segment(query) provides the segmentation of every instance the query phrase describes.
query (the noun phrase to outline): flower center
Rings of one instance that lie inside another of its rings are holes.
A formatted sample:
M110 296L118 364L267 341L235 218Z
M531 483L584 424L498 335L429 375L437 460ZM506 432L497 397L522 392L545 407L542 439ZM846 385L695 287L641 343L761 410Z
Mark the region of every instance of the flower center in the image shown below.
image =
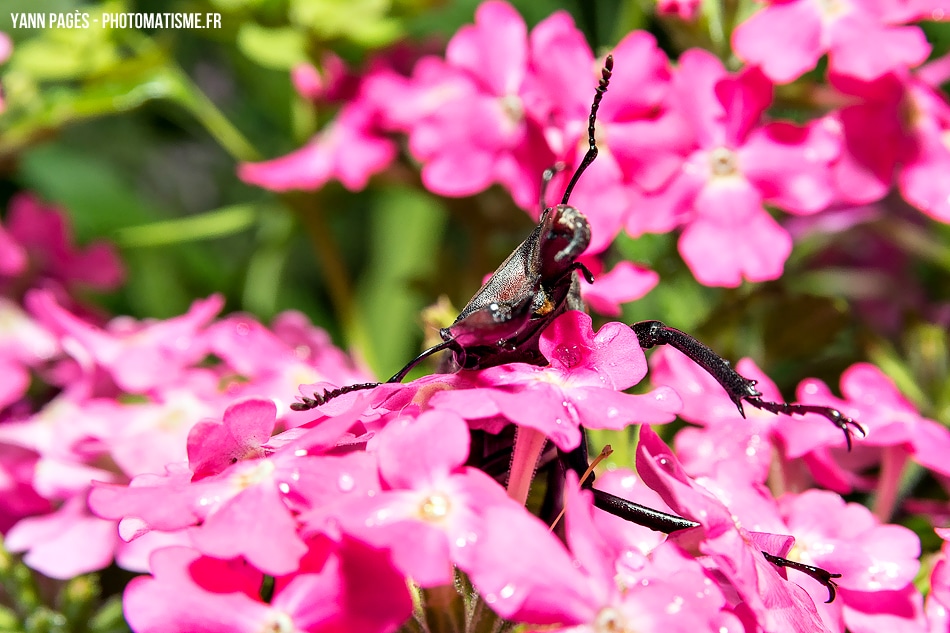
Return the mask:
M281 612L277 612L272 614L268 621L265 624L263 629L259 633L294 633L298 630L292 619L288 614Z
M428 496L423 502L420 507L420 513L423 519L427 521L436 522L444 519L447 515L451 505L448 498L444 494L436 493Z
M710 167L715 177L725 177L734 175L738 173L738 161L735 152L725 147L718 147L709 154Z
M826 23L836 20L848 14L852 8L849 0L814 0L821 15L822 20Z
M499 99L502 110L506 117L514 124L520 123L524 117L524 110L522 102L520 98L514 95L507 95Z
M252 469L246 472L237 475L233 480L239 489L245 489L255 485L261 482L271 475L276 469L275 464L270 460L264 459Z
M606 607L600 611L595 620L593 628L596 633L625 633L627 630L625 621L621 613L612 607Z

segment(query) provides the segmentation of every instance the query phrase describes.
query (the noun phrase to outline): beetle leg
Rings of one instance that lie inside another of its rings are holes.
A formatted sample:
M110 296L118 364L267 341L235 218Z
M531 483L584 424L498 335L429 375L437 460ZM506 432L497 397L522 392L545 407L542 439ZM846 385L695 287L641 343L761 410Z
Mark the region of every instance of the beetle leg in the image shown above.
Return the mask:
M700 526L700 524L684 518L649 508L604 491L593 488L594 475L592 473L582 482L581 487L593 493L595 507L633 523L655 530L667 533ZM578 447L568 452L558 449L559 458L564 467L575 471L582 478L588 467L587 440L585 430L581 427L581 441Z
M830 597L824 602L831 603L836 598L837 585L833 579L842 577L840 573L831 573L819 567L813 566L772 555L762 550L762 553L769 562L778 567L795 569L811 577L826 587Z
M779 403L762 400L762 394L755 387L755 381L745 378L733 369L728 361L718 355L706 345L684 332L668 326L659 321L644 321L631 325L642 348L649 349L658 345L670 345L683 353L707 372L723 387L744 418L743 401L754 407L777 414L796 415L815 413L823 416L832 422L844 433L848 449L852 448L852 433L856 431L865 436L865 431L859 424L836 409L815 405Z

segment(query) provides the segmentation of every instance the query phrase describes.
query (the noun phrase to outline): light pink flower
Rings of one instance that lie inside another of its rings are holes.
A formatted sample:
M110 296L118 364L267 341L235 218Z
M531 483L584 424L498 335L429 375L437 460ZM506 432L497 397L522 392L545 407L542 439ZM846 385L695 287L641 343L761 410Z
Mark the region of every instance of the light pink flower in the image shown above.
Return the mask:
M708 556L750 611L758 625L764 629L800 632L821 632L825 630L812 600L800 586L785 579L762 554L763 550L777 556L785 556L795 539L783 535L752 532L736 522L733 514L720 500L688 477L670 450L649 427L642 427L637 454L637 471L646 483L660 494L676 514L699 521L702 526L677 534L674 539L698 544L699 550Z
M852 76L865 81L874 80L888 73L915 67L925 61L931 49L921 29L915 26L894 26L909 19L898 2L879 2L872 0L791 0L782 2L772 2L735 29L732 43L736 54L747 63L757 65L776 83L788 83L814 67L822 54L829 53L829 70L834 73Z
M333 514L342 531L376 547L385 547L390 551L394 566L424 588L452 583L452 564L466 570L470 568L472 546L486 529L482 516L493 505L513 503L502 487L484 473L463 465L468 457L469 428L460 417L444 411L428 411L415 419L405 416L394 419L381 432L371 445L379 461L379 476L384 485L382 490L372 496L351 496L352 500L337 507Z

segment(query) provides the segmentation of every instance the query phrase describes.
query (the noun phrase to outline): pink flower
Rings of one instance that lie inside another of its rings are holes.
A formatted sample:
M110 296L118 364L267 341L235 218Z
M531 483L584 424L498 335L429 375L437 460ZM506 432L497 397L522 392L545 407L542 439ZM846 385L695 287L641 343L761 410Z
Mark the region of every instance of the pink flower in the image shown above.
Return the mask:
M326 633L349 631L356 633L391 633L411 615L412 604L404 579L395 573L385 556L358 543L346 541L335 547L321 539L311 543L311 557L319 563L295 575L279 578L275 584L274 596L268 604L259 598L263 575L240 560L216 560L184 547L167 548L154 553L151 565L152 576L135 578L128 586L124 598L124 612L132 628L139 632L191 631L195 633L230 632L255 633L266 630L287 630Z
M694 476L711 474L719 463L742 464L751 482L764 483L772 466L773 452L776 448L777 431L784 426L795 426L797 420L748 407L744 418L718 382L683 354L671 348L660 348L651 357L651 379L654 383L672 387L685 403L679 417L703 428L683 428L675 437L677 453L687 472ZM781 401L782 397L775 385L750 359L741 359L735 368L744 376L757 381L756 387L766 400Z
M119 260L112 246L103 242L95 242L82 251L71 244L72 237L66 214L60 209L42 204L33 194L19 193L10 200L5 230L0 226L0 276L15 276L25 271L26 259L30 261L30 272L36 278L28 280L31 285L42 286L51 284L54 290L70 289L77 285L104 290L113 289L121 283L124 274ZM0 289L9 286L10 281L0 277Z
M227 419L219 425L209 424L196 426L189 441L189 455L198 474L181 464L170 464L165 475L139 475L128 487L94 482L88 505L99 517L120 521L119 531L124 540L131 540L151 530L172 532L186 529L193 545L209 556L228 558L241 555L264 572L279 575L295 571L306 549L298 534L297 513L325 500L326 474L336 458L321 456L332 449L355 422L361 407L310 429L296 428L262 442L274 427L276 409L272 402L249 399L235 404L226 414Z
M849 631L857 632L886 630L925 631L920 594L914 590L912 583L919 569L920 540L912 531L900 525L882 525L866 507L853 503L846 503L837 494L827 491L811 490L798 495L787 495L779 499L779 506L787 526L796 539L795 554L798 561L840 573L838 598L832 606L821 603L821 589L803 579L802 585L808 589L828 621L839 613Z
M162 321L137 323L129 319L115 319L105 331L72 314L60 305L50 292L34 291L26 297L26 305L41 323L57 334L71 338L75 343L69 350L87 372L86 380L94 380L93 367L105 368L119 387L133 393L172 383L178 379L180 370L201 361L208 350L198 334L223 307L223 297L217 296L195 301L187 315ZM163 372L153 371L157 367L163 367Z
M335 119L304 147L278 159L259 163L243 163L238 170L238 176L246 182L276 191L299 189L309 190L318 189L332 179L337 179L349 190L356 191L365 187L370 177L388 167L397 154L394 142L382 135L378 129L375 109L364 101L356 100L347 104L340 110Z
M506 2L491 0L481 4L476 12L474 25L465 26L456 33L448 44L444 63L430 59L420 60L412 90L419 93L406 99L391 99L391 107L408 115L396 116L409 130L409 149L423 164L422 180L427 189L441 195L460 196L475 194L496 181L505 186L519 206L533 209L537 204L540 173L555 161L543 138L540 126L525 113L524 93L528 70L527 31L522 17ZM422 102L415 114L406 111L406 104Z
M830 2L818 0L792 0L785 2L772 2L736 28L733 34L733 47L737 55L747 63L760 66L767 76L777 83L788 83L814 67L821 55L829 53L829 72L851 76L866 81L874 80L888 73L915 67L927 59L930 47L920 27L892 26L909 18L896 2L876 2L872 0L837 0Z
M637 471L646 483L660 494L676 514L702 522L700 527L682 533L672 538L698 544L699 550L708 556L750 611L758 625L764 629L800 632L821 632L825 630L812 600L802 588L784 578L762 554L763 549L776 556L785 556L794 539L782 535L752 532L736 522L733 513L716 497L688 477L670 450L649 427L642 427L637 454Z
M477 374L479 382L488 386L479 388L441 391L431 398L432 406L453 411L467 418L489 418L500 414L518 425L540 431L563 450L571 450L580 443L580 427L622 429L631 424L668 422L674 418L681 402L672 390L662 388L646 395L630 395L621 392L640 381L646 373L646 361L636 336L628 326L620 323L608 323L595 334L592 330L590 316L577 311L569 311L558 317L540 336L540 351L551 364L545 367L516 363L486 369Z
M810 415L803 418L795 430L795 434L785 436L790 456L807 454L813 475L825 485L839 491L847 491L853 486L867 488L869 483L857 474L868 463L883 463L877 486L877 515L882 518L889 516L895 501L905 460L910 457L920 464L942 475L950 474L946 458L950 451L950 430L937 422L923 417L897 389L894 383L875 366L859 362L847 369L841 376L842 400L835 397L823 382L811 379L802 382L798 389L799 400L808 403L821 403L835 407L862 425L868 434L855 448L854 456L840 464L832 459L821 438L825 432L817 428L820 418ZM849 471L849 464L855 468L855 474Z
M772 97L772 86L756 69L748 69L734 77L727 75L720 61L699 48L684 52L673 84L677 106L695 134L696 145L672 180L653 193L644 196L638 212L669 217L668 225L687 223L679 242L679 251L697 279L706 285L737 286L744 278L755 282L779 277L792 247L791 238L763 208L766 202L803 215L820 211L832 200L833 192L827 166L839 151L835 138L817 125L799 127L785 123L760 124L760 120Z
M945 94L940 88L940 84L947 79L946 74L928 73L928 67L924 67L918 75L909 79L906 85L904 108L908 122L908 132L903 159L903 166L898 179L899 188L904 198L930 217L945 223L950 223L950 185L943 176L950 167L950 105ZM946 68L950 55L943 60L934 61L933 65L943 64Z
M589 220L592 234L588 254L599 254L612 242L628 217L637 210L639 188L656 187L669 179L682 162L681 153L688 151L692 139L688 131L670 107L668 100L670 72L668 59L649 32L635 31L624 38L611 52L615 62L609 90L599 109L596 127L599 155L578 183L571 197L571 204L581 210ZM539 120L548 122L544 132L556 154L567 164L577 164L588 148L588 121L592 96L601 76L602 63L595 59L583 36L566 13L557 13L539 24L530 35L532 75L527 110Z
M502 487L480 470L462 466L469 455L469 429L462 419L453 414L440 411L429 411L414 419L403 417L392 420L369 447L375 448L383 489L372 496L352 496L352 500L337 507L333 514L342 531L376 547L387 547L397 568L424 588L452 583L454 564L465 570L470 569L472 546L486 529L482 516L487 509L495 505L512 503Z
M626 261L618 262L608 273L596 274L601 263L592 258L587 260L588 266L596 276L595 284L581 284L581 297L591 309L606 316L617 317L621 315L621 304L637 300L646 295L659 281L659 276L656 272Z
M544 524L522 510L511 507L492 508L487 514L488 528L484 539L475 544L477 564L470 574L474 584L497 613L516 622L562 626L558 630L591 633L607 630L633 630L647 633L668 631L687 633L699 630L740 631L741 627L736 619L721 612L726 600L699 565L671 543L662 543L646 557L638 551L615 549L607 534L598 528L590 493L577 491L577 477L569 477L566 514L568 551Z

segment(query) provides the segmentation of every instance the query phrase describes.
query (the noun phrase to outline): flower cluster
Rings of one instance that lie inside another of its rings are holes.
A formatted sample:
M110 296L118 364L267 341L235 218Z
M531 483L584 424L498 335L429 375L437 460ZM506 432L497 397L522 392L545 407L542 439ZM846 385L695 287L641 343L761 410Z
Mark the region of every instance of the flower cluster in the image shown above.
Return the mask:
M538 364L508 363L345 392L309 412L292 410L294 399L373 379L300 312L283 312L268 327L243 313L220 316L226 300L217 295L195 301L185 314L165 320L109 319L85 301L86 290L113 290L124 278L121 263L110 245L75 246L62 213L23 193L13 198L0 228L0 526L5 548L43 575L62 581L112 566L139 573L123 591L124 616L135 632L285 631L379 633L416 630L725 633L945 633L950 625L950 532L945 505L919 501L945 544L927 561L917 533L892 521L909 506L904 481L930 473L938 484L950 483L950 429L926 417L877 366L860 362L843 371L838 392L815 378L799 383L797 402L834 407L863 427L864 436L850 447L839 429L821 415L781 416L749 406L743 413L713 376L675 349L658 349L647 359L632 327L569 310L552 320L537 338ZM616 66L594 130L600 155L580 179L570 199L591 222L591 245L579 261L598 278L581 290L588 305L606 315L651 290L657 274L624 260L602 275L615 236L679 231L678 251L699 283L729 287L780 277L801 228L858 216L893 188L931 219L950 223L950 105L939 87L950 75L950 57L926 62L931 50L917 21L947 16L934 0L784 0L765 3L731 33L736 72L704 48L687 49L673 62L648 32L631 32L611 50ZM592 99L603 66L567 13L556 13L530 29L509 4L488 0L450 40L444 56L393 49L356 74L332 53L292 74L297 91L320 105L340 104L336 117L305 147L283 158L239 167L243 181L277 191L323 187L331 178L356 191L398 159L401 135L428 191L466 197L498 184L537 218L541 171L556 164L576 165L587 149ZM586 447L586 431L636 432L635 468L584 474L570 458ZM665 535L606 512L603 492L697 524ZM784 401L775 383L749 358L736 365L768 401ZM793 122L772 117L794 81L809 113ZM659 0L657 10L671 19L696 20L704 6L693 0ZM809 85L821 57L827 56L827 86ZM552 190L566 183L568 169L556 174ZM0 33L0 62L10 46Z
M547 366L518 365L429 377L343 396L324 406L325 411L280 432L274 400L248 397L230 404L220 420L194 424L187 437L187 459L133 478L129 484L95 482L88 503L100 521L119 521L119 534L132 545L148 538L177 544L153 551L150 576L133 581L126 593L126 615L135 630L253 630L284 626L302 630L392 631L410 616L412 605L405 581L428 592L452 585L459 569L494 613L514 622L576 630L688 631L693 630L842 631L927 630L921 595L911 583L919 568L920 542L911 530L884 522L862 506L847 503L837 492L812 487L821 474L822 452L840 447L844 438L825 420L792 421L758 411L745 427L720 387L673 352L656 358L655 380L671 385L640 396L621 393L644 377L647 367L630 327L610 322L595 333L586 314L568 311L541 336ZM538 434L562 450L577 448L580 428L621 428L633 424L669 422L678 413L699 426L676 436L682 463L648 426L642 427L636 474L618 471L595 482L606 491L698 521L701 526L666 538L597 510L572 473L566 485L566 543L524 506L523 482L533 474L538 457L518 461L518 452ZM919 418L899 395L870 402L848 384L867 367L857 365L844 377L847 400L838 403L868 428L867 445L905 450L910 437L946 446L950 433ZM518 432L507 489L472 463L490 471L490 458L471 444L472 429L497 434L513 424ZM827 588L796 570L780 571L764 554L840 572L837 601L826 605ZM903 406L909 430L899 438L874 422L893 415L894 406ZM794 491L775 497L765 485L774 458L789 474L768 484ZM264 574L275 578L273 598L263 601L258 592ZM767 379L746 360L739 366L772 391ZM894 484L895 470L873 483L882 494ZM793 468L803 451L811 471ZM801 390L821 396L814 382L805 382ZM326 387L323 382L301 388L306 393Z
M940 60L921 67L931 50L921 29L907 22L947 17L937 6L891 2L795 0L768 4L734 30L734 53L747 64L734 74L703 48L686 50L673 66L650 34L636 30L610 51L617 62L611 89L599 112L597 135L601 154L574 191L573 203L586 213L593 229L588 259L604 251L622 229L635 238L646 232L665 233L680 227L679 251L697 280L706 285L730 286L779 278L792 248L792 236L766 210L774 207L791 214L811 215L833 206L877 202L896 182L905 199L936 220L950 221L950 192L942 175L950 165L950 148L945 141L950 124L950 106L938 87L950 74L950 61ZM349 187L359 186L396 156L386 132L405 133L411 155L422 164L422 182L430 191L447 196L472 195L495 183L504 186L520 206L537 215L539 173L557 161L575 165L586 149L588 109L601 65L568 14L555 14L528 31L522 18L505 2L491 0L478 7L474 25L464 27L450 40L444 57L424 56L407 77L383 58L352 84L358 85L334 122L303 150L272 162L244 166L241 173L247 181L277 190L316 187L335 177ZM766 111L776 104L775 88L811 71L826 52L831 95L813 96L812 116L804 125L770 119ZM661 4L660 11L689 16L697 7ZM343 76L337 59L326 62L328 83Z

